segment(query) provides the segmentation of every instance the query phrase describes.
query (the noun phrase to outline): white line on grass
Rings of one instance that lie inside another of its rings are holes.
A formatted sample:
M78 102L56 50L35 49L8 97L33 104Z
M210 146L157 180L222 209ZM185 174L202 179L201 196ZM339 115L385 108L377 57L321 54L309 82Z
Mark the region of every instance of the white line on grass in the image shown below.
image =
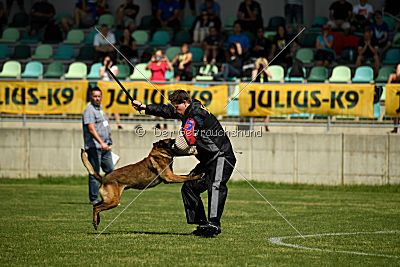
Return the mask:
M400 233L399 231L376 231L374 232L363 232L341 233L332 233L318 234L299 236L293 236L275 237L269 238L269 242L273 244L289 247L308 250L325 252L336 253L340 253L357 255L366 256L373 256L391 258L400 258L400 256L392 255L381 254L367 253L354 251L350 251L315 248L297 245L283 242L283 240L288 239L294 239L302 237L305 238L313 237L332 236L358 235L363 234L387 234Z

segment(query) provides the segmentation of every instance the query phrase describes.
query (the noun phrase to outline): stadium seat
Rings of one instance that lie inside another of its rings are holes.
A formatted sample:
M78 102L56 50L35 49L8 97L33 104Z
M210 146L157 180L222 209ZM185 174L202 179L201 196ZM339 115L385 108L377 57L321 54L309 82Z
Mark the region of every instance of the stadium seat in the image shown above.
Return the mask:
M396 48L400 47L400 32L396 33L393 39L392 47L396 47Z
M68 79L82 79L86 77L87 73L87 67L85 63L79 62L73 62L69 67L68 71L65 75L65 78Z
M203 56L204 53L202 48L198 47L191 47L189 50L189 52L191 52L193 56L192 58L192 62L202 62Z
M22 78L38 78L43 75L43 66L41 62L33 61L29 62L28 62L23 73L21 75Z
M233 29L234 22L238 19L237 18L236 16L230 16L226 18L224 28L225 30L229 30L228 31Z
M180 52L181 54L181 48L179 47L168 47L166 50L165 54L167 58L171 61L175 58L175 56L179 54Z
M29 24L29 17L27 13L23 12L19 12L14 15L11 24L8 26L13 27L18 27L22 28L28 26Z
M240 115L239 108L239 102L238 100L234 100L230 102L227 106L227 116L238 116Z
M197 76L195 77L197 81L212 81L213 79L212 73L213 74L219 73L218 72L218 67L215 65L208 64L205 66L201 66L199 70L199 75L195 75Z
M175 34L174 41L173 39L172 45L176 46L180 46L185 43L190 44L192 43L192 38L189 32L185 31L179 31L179 32Z
M187 31L191 30L192 27L194 22L196 19L196 17L194 16L189 16L185 17L183 21L182 30L187 30Z
M0 44L0 59L3 59L8 57L9 56L9 52L8 45L6 44Z
M18 59L26 59L31 57L31 53L30 46L24 45L17 45L16 47L15 45L13 56L12 54L11 58Z
M310 32L306 33L305 32L304 37L302 43L302 47L309 48L315 48L316 43L316 39L318 35L318 33Z
M254 43L256 39L256 36L253 32L245 31L242 33L247 36L250 42L250 43Z
M268 69L270 72L272 76L272 78L269 78L268 81L271 82L282 82L284 79L284 68L282 66L278 65L272 65L268 67Z
M341 64L354 64L357 58L358 54L358 52L356 48L354 47L345 47L341 52L340 57L337 61Z
M146 45L148 42L149 36L147 32L142 30L137 30L133 32L131 36L135 39L136 43L136 45Z
M266 30L271 31L276 31L279 25L285 25L285 18L284 18L280 16L274 16L269 19L269 22L267 27Z
M396 48L392 48L388 50L383 61L384 64L398 64L400 61L400 49Z
M45 78L60 78L65 72L65 68L64 64L57 62L53 62L48 65L46 73L44 75Z
M333 69L331 77L329 78L329 82L334 83L347 83L351 81L351 71L349 67L345 66L337 66Z
M79 51L79 53L76 59L79 60L93 60L94 56L94 49L93 45L86 45L82 47L81 47Z
M26 43L35 44L39 43L39 42L41 39L40 32L39 32L34 36L29 36L28 32L24 32L24 33L22 37L19 42L22 43Z
M85 44L88 44L93 45L94 41L94 38L95 36L98 32L96 30L92 30L94 31L91 31L85 40Z
M328 78L328 69L325 67L320 66L316 66L311 69L308 79L307 77L307 82L325 82Z
M313 59L314 59L314 55L312 49L306 48L301 48L297 51L296 56L296 58L300 60L302 62L308 64L308 63L312 63Z
M289 67L285 78L285 82L298 82L300 83L304 81L306 79L304 78L306 75L306 70L303 66L302 70L303 68L303 77L289 77L290 73L292 69L292 67Z
M17 61L8 61L4 63L2 71L0 73L0 77L3 78L17 78L21 73L21 64Z
M274 37L275 37L276 33L275 31L266 31L265 30L264 35L265 38L271 40L269 41L273 41Z
M150 29L152 25L153 17L150 15L146 16L143 16L141 19L140 25L139 25L138 29L143 30L148 30Z
M61 18L66 17L73 19L71 18L73 18L71 14L67 13L59 13L61 14L57 14L56 19L57 24L59 21L60 23Z
M368 66L361 66L356 69L355 74L352 80L353 83L368 83L373 82L374 77L374 73L372 68Z
M381 114L380 109L380 105L379 103L375 103L374 106L374 112L373 119L379 119Z
M117 78L120 79L125 79L129 77L130 73L130 67L126 64L117 64L118 70Z
M2 38L0 39L0 43L9 42L9 43L13 43L17 42L20 36L19 30L15 28L7 28L3 31Z
M82 30L78 29L73 29L69 31L66 38L63 42L65 44L81 44L84 40L84 33Z
M101 66L102 68L102 63L94 63L96 64L92 64L88 75L87 74L87 79L99 79L97 80L101 79L101 77L99 73Z
M156 31L153 36L151 41L149 44L149 45L154 46L164 46L168 44L170 40L170 36L168 32L166 31Z
M111 29L114 25L114 16L110 14L104 14L100 16L98 22L98 26L100 26L104 24L108 25L108 28Z
M391 32L395 29L396 24L396 20L393 18L388 16L384 16L382 19L383 21L387 23L390 33Z
M32 56L32 59L40 59L44 60L49 59L52 57L53 53L53 49L51 45L45 44L41 44L36 48L35 52Z
M381 68L380 68L379 72L375 80L376 83L387 83L387 82L391 73L395 73L395 68L394 68L390 66L385 66Z
M136 65L133 73L130 77L131 80L148 80L151 78L152 74L150 70L146 70L147 63L141 63Z
M56 54L53 58L56 59L62 59L67 60L72 59L72 58L74 55L74 50L72 46L68 45L62 45L58 47Z
M168 82L169 81L174 78L174 73L173 69L172 71L167 70L165 74L165 78Z
M309 27L309 31L320 31L322 30L322 26L326 24L328 22L328 18L327 17L319 16L314 18L310 28Z

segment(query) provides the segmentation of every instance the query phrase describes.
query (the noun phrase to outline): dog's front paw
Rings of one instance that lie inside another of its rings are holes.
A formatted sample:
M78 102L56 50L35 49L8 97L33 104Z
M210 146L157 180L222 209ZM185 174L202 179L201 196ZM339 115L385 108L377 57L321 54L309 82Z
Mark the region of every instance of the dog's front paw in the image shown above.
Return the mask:
M192 174L188 175L192 178L190 179L193 180L200 179L204 177L205 173L200 173L202 174L194 175Z

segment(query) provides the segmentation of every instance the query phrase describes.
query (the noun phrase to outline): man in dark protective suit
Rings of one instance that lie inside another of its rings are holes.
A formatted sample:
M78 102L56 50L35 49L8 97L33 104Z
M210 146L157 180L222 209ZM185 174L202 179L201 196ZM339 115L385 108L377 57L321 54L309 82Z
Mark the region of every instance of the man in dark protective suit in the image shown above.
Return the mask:
M145 110L146 114L158 116L166 118L173 118L182 120L182 133L186 142L189 147L195 146L197 151L196 158L201 162L190 173L195 174L206 173L201 179L188 181L184 183L181 191L186 213L187 221L190 224L198 224L197 229L188 235L211 237L221 233L220 222L224 207L227 195L227 183L233 171L236 162L231 143L220 123L213 114L209 112L201 102L195 99L191 99L189 93L183 90L177 90L168 97L172 105L157 104L145 105L138 101L133 101L133 106L138 110ZM206 216L200 194L208 189L208 221Z

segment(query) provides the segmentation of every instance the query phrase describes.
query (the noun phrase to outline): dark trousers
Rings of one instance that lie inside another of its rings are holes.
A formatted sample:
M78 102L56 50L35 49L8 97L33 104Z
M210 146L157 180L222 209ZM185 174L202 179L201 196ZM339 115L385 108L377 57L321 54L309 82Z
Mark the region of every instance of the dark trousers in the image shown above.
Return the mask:
M222 215L228 191L227 185L226 185L233 171L236 160L234 159L228 159L224 157L218 157L216 160L204 167L200 168L195 167L195 174L205 172L205 176L201 179L188 181L183 184L181 191L183 200L188 224L201 224L207 221L203 204L200 194L208 190L208 215L209 221L220 225L220 219Z

